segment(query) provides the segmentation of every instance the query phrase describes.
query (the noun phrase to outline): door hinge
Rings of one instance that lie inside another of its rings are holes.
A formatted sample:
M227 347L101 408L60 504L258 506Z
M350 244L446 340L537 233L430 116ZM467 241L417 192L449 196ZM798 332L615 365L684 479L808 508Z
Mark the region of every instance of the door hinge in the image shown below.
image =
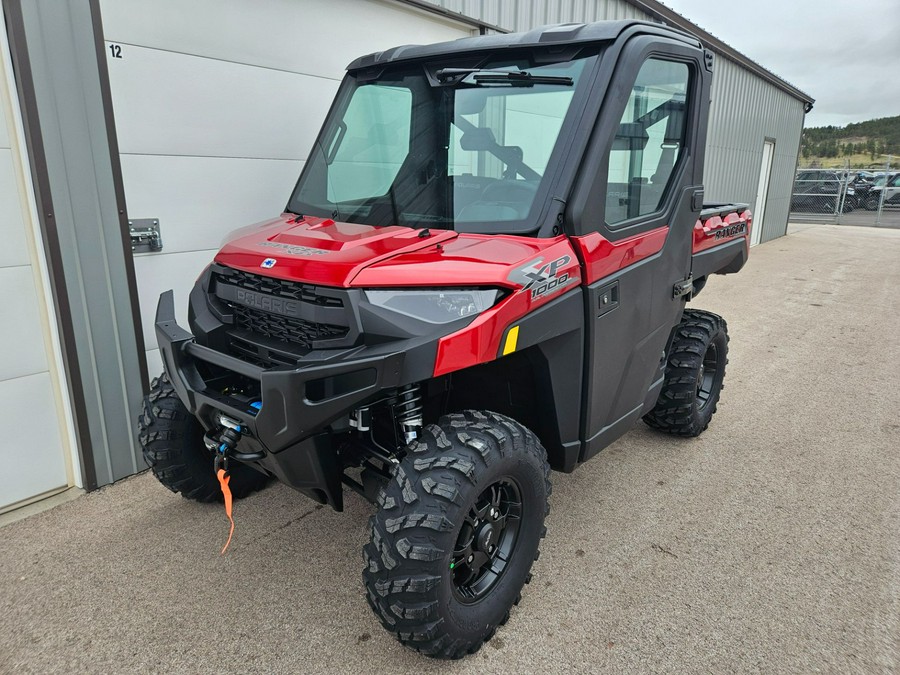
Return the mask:
M693 278L691 274L685 279L675 283L673 289L673 300L687 295L689 300L693 292Z

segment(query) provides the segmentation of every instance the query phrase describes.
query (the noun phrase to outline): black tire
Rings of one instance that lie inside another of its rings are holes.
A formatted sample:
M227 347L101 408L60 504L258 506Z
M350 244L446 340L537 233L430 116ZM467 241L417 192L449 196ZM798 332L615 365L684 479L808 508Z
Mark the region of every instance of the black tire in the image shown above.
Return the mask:
M870 211L874 211L878 210L879 204L880 199L878 195L872 195L867 197L864 203L864 208Z
M668 354L663 387L655 406L643 419L652 428L672 434L683 436L698 436L707 428L716 410L723 383L727 362L728 338L726 322L721 316L701 310L685 310L681 322L677 328Z
M539 544L546 532L544 524L551 489L546 452L534 434L514 420L495 413L468 411L442 417L437 424L427 426L396 468L393 479L378 494L379 509L370 522L372 541L363 548L367 567L362 574L369 602L384 627L404 644L430 657L454 659L476 652L509 617L512 606L518 604L524 584L531 580L530 568L539 555ZM464 562L451 569L456 555L465 557L478 546L485 550L476 554L488 565L479 568L484 576ZM473 522L473 514L487 495L498 495L496 503L507 511L494 521L494 506L488 506ZM498 551L491 559L488 549ZM519 518L507 517L518 511Z
M204 431L202 425L186 408L178 397L167 376L164 374L152 381L150 393L144 398L142 412L139 418L139 439L145 460L158 480L169 489L189 499L201 502L223 501L221 490L213 469L213 456L203 443ZM239 499L265 486L270 477L234 460L229 467L231 478L229 485L234 498Z

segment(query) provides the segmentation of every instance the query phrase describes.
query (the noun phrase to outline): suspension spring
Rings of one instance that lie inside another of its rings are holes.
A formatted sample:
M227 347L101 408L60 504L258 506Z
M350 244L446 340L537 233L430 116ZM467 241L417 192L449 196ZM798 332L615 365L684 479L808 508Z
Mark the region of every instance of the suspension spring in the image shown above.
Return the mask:
M395 400L391 403L393 415L398 424L405 443L408 444L417 439L419 433L424 423L423 418L423 398L420 385L416 383L406 385L399 390Z

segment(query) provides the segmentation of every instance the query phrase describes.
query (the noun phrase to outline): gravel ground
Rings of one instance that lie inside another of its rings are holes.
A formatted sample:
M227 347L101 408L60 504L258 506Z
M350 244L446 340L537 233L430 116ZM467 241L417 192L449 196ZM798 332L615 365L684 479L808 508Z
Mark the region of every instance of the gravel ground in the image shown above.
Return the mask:
M684 440L659 435L640 425L572 475L555 475L549 530L532 582L509 622L481 652L460 662L435 663L405 650L381 629L363 599L360 552L371 507L352 495L343 515L318 507L279 484L236 505L236 536L228 556L217 555L228 528L220 507L188 503L143 474L5 527L0 532L0 671L6 672L450 672L783 672L900 673L900 386L900 231L800 225L788 236L757 247L741 275L713 279L694 304L726 316L732 338L727 387L713 425L700 439Z

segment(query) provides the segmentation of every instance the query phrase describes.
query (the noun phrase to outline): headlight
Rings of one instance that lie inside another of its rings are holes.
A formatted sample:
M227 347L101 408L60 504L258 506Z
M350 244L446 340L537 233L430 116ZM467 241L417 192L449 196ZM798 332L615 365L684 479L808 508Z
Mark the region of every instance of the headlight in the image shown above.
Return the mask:
M500 293L497 289L479 290L449 290L365 290L366 298L371 304L430 323L443 324L468 316L473 316L491 307L496 301Z

